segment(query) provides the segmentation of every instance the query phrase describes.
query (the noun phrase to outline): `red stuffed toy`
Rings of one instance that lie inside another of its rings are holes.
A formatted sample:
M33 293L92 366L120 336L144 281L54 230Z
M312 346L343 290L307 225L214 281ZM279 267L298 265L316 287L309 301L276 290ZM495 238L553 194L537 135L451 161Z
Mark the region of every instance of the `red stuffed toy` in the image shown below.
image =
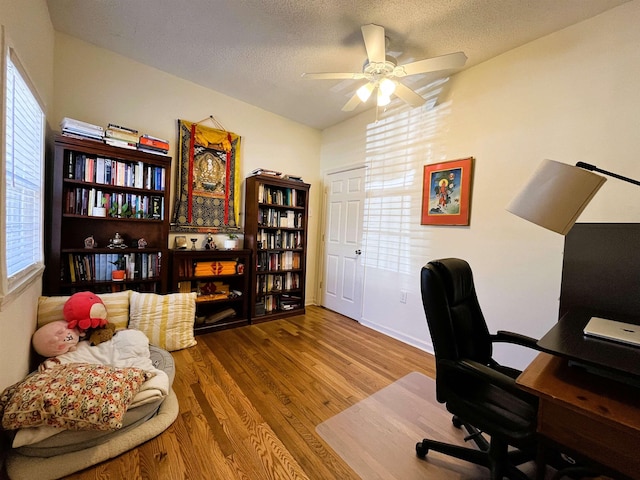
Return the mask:
M85 292L79 292L71 296L66 302L63 308L63 315L70 329L77 328L83 333L90 328L98 328L103 327L108 323L107 316L107 311L103 302L96 294L87 291Z

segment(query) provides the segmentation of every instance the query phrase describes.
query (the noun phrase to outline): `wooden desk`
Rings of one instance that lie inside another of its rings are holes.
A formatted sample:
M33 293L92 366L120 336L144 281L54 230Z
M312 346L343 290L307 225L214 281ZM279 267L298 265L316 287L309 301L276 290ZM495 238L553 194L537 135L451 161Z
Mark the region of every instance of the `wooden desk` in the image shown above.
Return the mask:
M519 385L540 398L537 429L544 439L582 455L633 479L640 479L640 389L636 388L568 366L566 359L541 352L516 380Z

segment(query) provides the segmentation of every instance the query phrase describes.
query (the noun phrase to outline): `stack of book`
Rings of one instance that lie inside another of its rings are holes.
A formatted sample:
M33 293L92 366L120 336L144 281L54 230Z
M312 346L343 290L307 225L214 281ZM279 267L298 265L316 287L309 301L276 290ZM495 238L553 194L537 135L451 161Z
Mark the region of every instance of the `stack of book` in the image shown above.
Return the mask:
M106 144L123 148L133 149L137 149L137 144L139 136L139 132L136 130L131 128L109 123L104 135L104 141Z
M296 181L301 182L303 182L303 180L301 176L297 176L288 174L285 174L283 177L284 179Z
M170 141L155 137L145 134L139 137L137 146L138 150L150 153L158 154L163 155L167 155L169 148L169 142Z
M283 173L277 171L263 168L258 168L253 170L250 174L251 175L262 175L281 176L282 174Z
M97 140L102 141L104 135L104 131L103 127L66 117L65 116L62 120L60 125L63 136L64 135L76 138Z

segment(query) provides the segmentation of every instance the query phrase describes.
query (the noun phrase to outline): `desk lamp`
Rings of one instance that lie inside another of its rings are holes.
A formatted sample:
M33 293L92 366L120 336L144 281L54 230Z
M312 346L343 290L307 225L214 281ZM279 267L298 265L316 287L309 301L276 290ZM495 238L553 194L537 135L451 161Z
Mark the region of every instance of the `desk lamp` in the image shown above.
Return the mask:
M565 236L573 226L584 209L607 179L602 176L591 172L595 171L625 181L635 184L640 185L638 181L604 170L583 162L579 162L574 166L546 159L538 168L530 180L508 206L508 211L524 219Z

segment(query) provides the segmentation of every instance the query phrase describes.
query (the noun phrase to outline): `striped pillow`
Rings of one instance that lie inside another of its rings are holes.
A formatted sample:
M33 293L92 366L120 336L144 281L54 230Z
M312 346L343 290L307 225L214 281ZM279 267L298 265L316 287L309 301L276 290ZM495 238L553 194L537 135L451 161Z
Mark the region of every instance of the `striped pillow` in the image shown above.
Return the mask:
M116 329L122 329L127 328L129 319L129 304L131 291L127 290L121 292L97 294L105 305L108 315L108 321L116 325ZM71 297L67 296L41 296L38 300L37 328L54 321L64 320L63 309L65 303Z
M196 306L195 302L197 294L195 292L189 293L178 293L163 295L144 293L132 292L130 300L130 315L129 328L137 329L145 333L151 344L163 349L170 351L178 350L196 345L193 332Z

